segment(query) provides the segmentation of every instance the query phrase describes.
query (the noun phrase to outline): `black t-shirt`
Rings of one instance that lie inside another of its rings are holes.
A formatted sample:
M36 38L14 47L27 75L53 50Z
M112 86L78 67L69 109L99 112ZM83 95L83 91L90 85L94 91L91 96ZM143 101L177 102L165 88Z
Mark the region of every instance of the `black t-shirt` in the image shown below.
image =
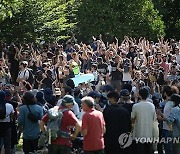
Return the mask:
M71 70L70 69L68 78L74 78L75 76L73 71Z
M111 145L113 145L117 148L120 148L118 141L119 136L123 133L126 133L131 131L131 123L130 114L128 110L124 108L117 104L115 104L110 106L109 106L105 108L103 112L104 118L106 125L106 132L104 138L105 136L105 143L107 143Z
M117 65L119 64L112 62L111 61L111 65L112 69L111 72L112 80L122 80L122 76L123 76L122 72L121 72L117 69ZM122 69L122 66L121 67Z
M131 57L132 59L132 61L135 57L135 52L129 52L126 57L130 59Z
M106 62L105 56L106 55L102 54L98 56L101 57L102 57L104 63L105 62Z
M127 109L131 115L132 109L132 108L135 103L125 103L121 105L123 106L122 107Z
M44 89L48 88L52 89L53 79L50 77L45 78L42 82L43 83L42 88Z
M30 67L31 70L32 68L32 73L35 75L37 75L38 68L37 67L34 63L33 66Z
M105 63L101 63L103 64L98 64L98 72L103 74L107 74L108 70L108 65Z

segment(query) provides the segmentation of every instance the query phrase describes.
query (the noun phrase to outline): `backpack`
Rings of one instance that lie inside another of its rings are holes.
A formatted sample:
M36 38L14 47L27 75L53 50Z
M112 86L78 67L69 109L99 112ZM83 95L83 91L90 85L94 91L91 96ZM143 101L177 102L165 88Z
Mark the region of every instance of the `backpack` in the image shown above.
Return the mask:
M42 106L43 110L43 114L45 115L48 111L48 110L54 106L50 105L52 104L46 103Z
M53 140L57 139L58 137L69 138L70 136L71 135L67 132L63 131L61 131L61 125L63 114L63 112L67 111L69 109L63 109L61 110L60 108L60 111L58 106L56 106L48 110L47 115L48 113L48 117L47 128L48 134L50 139Z
M4 103L0 102L0 119L2 120L6 118L6 103Z
M26 71L29 71L29 77L26 81L30 83L32 85L33 85L35 81L35 77L33 73L33 70L28 68L28 70L27 68L24 72L24 77L26 73Z

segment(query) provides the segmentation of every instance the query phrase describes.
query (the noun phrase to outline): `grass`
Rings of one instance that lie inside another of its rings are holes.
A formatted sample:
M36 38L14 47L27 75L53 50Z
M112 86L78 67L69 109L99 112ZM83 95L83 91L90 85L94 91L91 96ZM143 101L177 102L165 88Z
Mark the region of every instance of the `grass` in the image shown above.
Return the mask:
M18 143L16 148L18 148L15 150L20 151L22 150L23 143L22 134L21 136Z

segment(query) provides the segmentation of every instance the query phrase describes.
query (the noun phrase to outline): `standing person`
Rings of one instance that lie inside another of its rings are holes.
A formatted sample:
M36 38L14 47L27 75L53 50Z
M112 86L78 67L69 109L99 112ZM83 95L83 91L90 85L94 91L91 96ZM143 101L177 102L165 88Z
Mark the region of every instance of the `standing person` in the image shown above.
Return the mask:
M166 119L165 120L172 123L173 125L173 137L178 139L180 136L180 95L176 94L173 94L171 97L171 101L173 101L174 105L174 107L171 112L168 118ZM180 143L173 143L173 154L180 154Z
M148 88L141 88L139 91L139 96L141 100L140 102L134 105L133 106L131 116L132 122L134 123L133 136L134 140L136 138L153 138L153 126L157 116L156 115L155 106L151 103L147 101L147 100L149 93L147 89ZM152 143L147 140L146 141L142 143L140 142L137 143L137 148L138 154L152 154L153 152L153 150Z
M105 104L104 103L100 101L101 94L97 91L92 91L88 93L88 96L92 97L94 100L95 104L94 105L95 109L102 112L105 106Z
M168 72L165 72L164 79L165 81L170 83L176 80L179 80L180 79L180 75L178 73L178 69L176 65L172 64L170 68L170 72L168 75Z
M131 100L131 95L129 91L130 90L124 89L122 91L121 89L120 95L121 99L120 100L120 105L122 105L122 107L126 108L129 112L130 114L132 112L132 108L135 103L132 101Z
M130 60L130 59L127 58L126 53L127 55L126 51L122 51L121 54L121 56L123 60L122 64L123 68L123 80L122 78L123 84L127 82L132 81L131 72L132 74L132 64Z
M18 119L19 125L22 129L23 133L23 150L25 154L29 154L31 152L35 152L33 151L38 150L38 139L40 134L40 130L38 120L42 120L41 119L43 115L42 107L36 104L36 100L34 95L30 92L29 91L25 93L23 97L23 100L26 105L21 106L20 109ZM30 117L30 114L33 114L35 118L33 121Z
M5 94L6 94L6 98L5 101L13 106L14 111L14 115L11 121L11 149L13 150L16 144L18 144L17 133L17 123L16 125L17 121L17 111L18 103L17 101L13 101L12 98L13 96L11 91L9 90L4 90Z
M17 58L16 57L17 54L19 49L14 45L11 44L7 52L8 63L9 61L10 65L10 68L9 66L11 77L12 83L16 85L16 80L18 76L19 67L18 69L19 62Z
M176 48L175 51L175 55L177 64L179 64L180 66L180 47L178 48Z
M42 80L41 80L40 84L41 88L46 89L46 88L50 88L52 91L53 87L53 84L54 80L52 76L52 71L51 70L47 70L46 73L46 74Z
M51 154L71 154L72 141L70 140L74 140L77 136L80 130L80 125L78 121L78 120L75 115L71 110L75 101L74 102L74 98L70 95L65 95L62 100L62 102L59 108L59 110L66 110L63 112L63 116L61 122L61 126L58 126L62 129L60 130L66 132L72 137L68 138L66 138L62 136L58 136L55 140L52 140L48 147L48 153ZM45 126L46 123L47 125L48 119L49 119L48 114L45 114L40 123L41 131L44 132L46 131ZM71 135L71 128L74 127L75 127L75 132Z
M61 93L62 98L58 100L57 105L55 106L60 106L62 102L64 96L67 95L71 95L72 97L73 93L73 89L71 87L67 86L65 87L63 87ZM78 104L77 105L76 101L74 101L72 110L77 117L78 117L80 110Z
M120 56L117 55L114 60L115 61L111 62L111 84L115 90L116 89L118 91L120 91L122 87L123 70L122 63L122 58L121 60Z
M20 70L18 76L16 80L17 83L18 81L18 83L22 81L27 81L29 78L29 71L27 70L28 62L27 61L23 61L19 64L19 68Z
M126 149L122 149L119 144L118 139L121 134L130 132L131 130L131 123L130 114L127 109L124 108L119 105L118 106L119 95L117 92L111 91L107 96L111 105L105 109L103 113L105 122L106 124L106 130L104 138L105 140L105 153L108 154L124 154Z
M103 62L103 58L102 57L98 57L97 62L98 62L97 66L98 70L98 73L101 74L106 75L108 72L108 67L107 63L105 63Z
M85 113L83 116L82 121L82 129L81 131L84 137L83 146L84 154L104 154L104 140L103 136L105 131L105 124L102 112L98 111L94 109L94 99L91 97L87 97L89 96L82 98L82 108Z
M162 101L162 97L161 94L157 93L154 93L152 96L152 100L154 105L155 105L157 116L157 117L159 124L158 126L159 130L159 140L163 139L162 138L162 132L163 122L161 118L163 117L163 106L161 106ZM157 143L157 148L158 154L164 154L163 149L163 144L161 143Z
M172 88L169 86L165 86L163 90L163 97L165 100L164 99L165 106L163 112L165 119L166 117L167 119L170 114L174 105L173 103L170 99L173 93ZM162 135L165 139L172 138L172 124L166 121L163 121L163 124ZM164 146L165 154L173 154L172 147L172 141L168 141L168 143L164 144Z
M58 61L56 65L55 64L56 68L56 70L55 68L57 82L59 83L59 87L61 87L62 88L64 84L66 76L66 74L68 74L69 73L67 68L65 67L66 65L66 63L64 59L66 59L62 56L64 55L60 55L58 58Z
M5 97L6 95L4 91L0 91L0 146L2 141L3 141L5 150L5 154L11 154L11 122L13 118L14 114L14 110L12 105L8 103L5 102ZM0 150L1 152L1 148Z
M170 67L167 61L167 55L162 55L162 62L160 63L160 67L161 67L166 71L164 72L169 72Z

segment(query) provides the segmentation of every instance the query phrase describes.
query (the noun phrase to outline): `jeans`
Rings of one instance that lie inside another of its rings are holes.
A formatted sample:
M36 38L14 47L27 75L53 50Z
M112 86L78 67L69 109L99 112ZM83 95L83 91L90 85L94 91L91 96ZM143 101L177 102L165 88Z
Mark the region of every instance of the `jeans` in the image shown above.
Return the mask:
M172 145L172 141L168 141L170 142L164 144L164 146L165 154L173 154ZM164 130L163 128L162 133L163 138L164 136L165 141L169 139L167 138L172 138L172 131Z
M33 152L37 150L38 150L38 139L23 139L23 150L25 154L30 154L28 153Z
M158 154L163 154L163 144L162 143L158 143L157 146L157 148ZM160 123L159 126L159 140L163 139L162 138L162 123Z
M8 130L3 130L3 133L0 134L0 145L2 145L2 140L4 145L5 150L5 154L11 154L11 128L6 129Z
M71 154L71 148L67 146L63 145L62 145L50 144L52 145L48 145L48 154Z
M104 154L104 150L102 148L101 150L91 151L84 151L84 154Z

